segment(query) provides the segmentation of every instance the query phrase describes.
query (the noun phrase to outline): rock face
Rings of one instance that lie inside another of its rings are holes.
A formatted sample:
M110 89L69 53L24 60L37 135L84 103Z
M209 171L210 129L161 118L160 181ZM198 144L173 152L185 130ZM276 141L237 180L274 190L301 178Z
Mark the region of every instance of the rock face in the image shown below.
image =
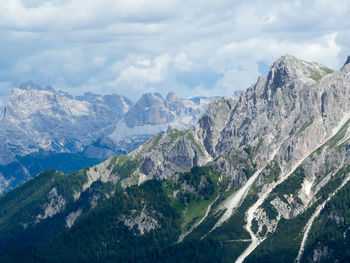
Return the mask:
M258 166L266 162L275 148L279 149L275 158L287 169L306 152L316 146L325 138L331 134L332 130L345 114L345 109L349 108L349 91L340 84L348 80L348 76L341 72L325 76L331 70L319 64L302 61L290 56L285 56L276 61L272 66L267 78L260 77L255 85L242 94L238 102L228 98L221 98L213 102L193 130L188 131L188 136L194 140L184 140L181 136L172 149L167 149L147 151L146 156L154 155L154 163L159 163L159 167L154 169L155 175L166 174L169 167L163 164L178 158L170 156L175 155L185 159L180 162L186 167L190 167L194 164L204 164L211 160L225 156L233 157L234 151L243 148L247 145L256 145L260 142L255 161ZM146 145L139 148L134 154L145 151ZM163 141L170 140L168 135ZM322 79L315 80L316 76ZM146 175L151 177L152 173ZM235 176L235 172L230 176Z
M202 99L198 103L177 98L175 94L168 95L169 101L163 100L160 94L144 94L137 103L133 104L127 97L114 94L102 96L88 92L81 96L74 97L64 92L57 92L50 87L43 88L30 82L26 82L14 89L10 95L5 107L0 111L0 193L10 189L34 176L44 169L62 169L66 172L70 172L74 169L79 169L106 159L114 154L130 152L155 134L167 131L170 127L188 128L195 124L210 99ZM62 161L66 163L62 166L56 166ZM72 169L68 167L76 166Z
M164 100L159 93L150 94L152 93L144 94L130 109L124 116L124 120L127 125L127 127L132 128L136 126L145 126L149 125L153 126L160 125L168 125L175 122L181 122L185 124L195 124L199 117L202 113L205 106L208 102L208 98L186 99L188 100L179 99L174 93L170 92Z
M161 227L156 219L150 216L147 212L145 208L140 212L139 212L135 210L131 210L130 215L126 216L125 215L121 216L121 220L123 221L124 225L128 227L132 231L135 227L138 231L139 232L134 234L138 234L143 235L147 232L149 232L154 229L159 228Z
M27 86L27 89L15 88L12 92L6 105L0 127L1 129L2 137L6 138L6 144L11 146L13 155L25 155L39 149L47 151L64 152L78 152L83 150L84 146L90 144L107 132L112 129L113 125L118 119L110 108L101 104L92 104L85 101L81 101L70 99L50 91L44 90L40 90Z
M49 196L49 202L44 205L44 215L39 214L36 218L35 224L39 223L40 221L50 217L50 218L54 216L56 214L64 210L66 203L65 199L57 193L57 189L55 188L54 188L50 191Z
M125 121L128 127L132 127L144 125L157 125L166 124L174 120L174 116L168 111L166 109L164 101L160 94L154 94L148 93L143 95L140 99L130 110L125 116Z
M122 118L129 110L132 104L132 103L127 97L116 94L104 95L105 96L98 95L90 92L86 92L83 96L79 96L75 97L75 99L87 102L94 104L104 105L113 110L114 118L115 116L118 120Z
M71 228L74 224L76 220L81 214L82 213L82 209L80 209L74 212L71 212L66 218L66 226L69 228Z

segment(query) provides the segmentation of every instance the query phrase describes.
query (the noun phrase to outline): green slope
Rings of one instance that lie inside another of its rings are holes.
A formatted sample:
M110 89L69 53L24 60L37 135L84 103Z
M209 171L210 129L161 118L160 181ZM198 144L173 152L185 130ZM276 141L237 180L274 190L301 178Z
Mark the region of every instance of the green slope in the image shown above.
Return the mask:
M220 255L224 254L217 241L210 240L198 241L188 241L177 245L176 242L181 232L186 231L189 225L197 221L203 216L210 201L223 192L227 185L226 181L218 182L219 174L209 167L195 167L190 172L179 175L178 181L168 180L159 181L151 180L146 182L140 186L133 186L116 191L114 195L78 219L72 228L64 231L54 238L52 233L50 240L43 243L32 242L30 245L22 243L16 244L12 242L12 248L8 249L1 258L0 262L158 262L186 262L190 259L194 262L221 262ZM142 234L136 225L131 228L122 223L129 216L136 217L143 213L151 217L157 222L156 227ZM54 177L70 178L58 172L48 172L47 174L43 174L30 183L37 184L39 179L46 183L51 182ZM7 203L16 193L6 196L0 200ZM50 228L53 218L50 224L41 225L40 231L45 231L45 227ZM31 189L30 185L24 184L23 188ZM25 195L25 189L17 189ZM42 182L43 188L46 184Z

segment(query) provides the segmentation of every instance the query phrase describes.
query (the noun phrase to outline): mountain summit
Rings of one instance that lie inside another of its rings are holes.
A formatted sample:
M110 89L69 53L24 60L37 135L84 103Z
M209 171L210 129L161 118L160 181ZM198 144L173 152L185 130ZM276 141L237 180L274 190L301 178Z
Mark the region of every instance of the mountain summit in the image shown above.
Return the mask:
M350 63L350 55L348 56L346 61L341 69L342 72L349 72L350 70L350 65L349 67Z
M271 68L267 77L267 81L272 88L283 87L288 83L292 82L312 83L312 81L317 81L326 75L334 71L318 63L314 62L308 62L301 60L289 55L285 55L274 62Z

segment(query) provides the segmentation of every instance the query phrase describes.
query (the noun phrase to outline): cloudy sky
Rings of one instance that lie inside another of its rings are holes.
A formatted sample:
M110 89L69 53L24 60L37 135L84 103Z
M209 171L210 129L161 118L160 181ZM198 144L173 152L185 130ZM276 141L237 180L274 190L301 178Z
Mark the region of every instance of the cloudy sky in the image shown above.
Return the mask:
M184 1L179 0L0 0L0 96L3 100L14 87L27 80L31 80L43 86L50 85L55 89L67 91L73 94L79 94L89 91L100 93L117 93L125 95L135 100L143 93L157 91L164 95L170 90L183 97L195 95L231 95L235 90L244 89L253 84L259 75L265 75L272 62L282 55L290 54L305 60L316 61L337 70L341 67L350 51L350 2L337 0L332 1L316 0L253 0L249 1L213 0Z

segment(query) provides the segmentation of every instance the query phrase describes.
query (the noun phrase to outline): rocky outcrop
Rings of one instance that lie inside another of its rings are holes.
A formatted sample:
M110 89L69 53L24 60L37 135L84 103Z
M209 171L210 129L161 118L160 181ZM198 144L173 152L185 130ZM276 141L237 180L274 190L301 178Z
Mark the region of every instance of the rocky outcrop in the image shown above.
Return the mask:
M35 224L36 224L45 219L52 217L56 214L64 210L66 204L66 200L60 195L58 193L56 188L54 188L49 192L48 202L44 204L44 215L40 214L36 217Z
M69 214L66 218L66 226L69 228L71 228L74 224L77 219L82 213L82 209L78 209L77 211L69 213Z
M121 216L121 220L124 224L126 226L131 230L133 230L135 235L144 235L144 234L149 232L154 229L160 228L161 226L155 218L149 215L146 208L144 207L141 211L133 210L131 210L129 215L125 216Z

